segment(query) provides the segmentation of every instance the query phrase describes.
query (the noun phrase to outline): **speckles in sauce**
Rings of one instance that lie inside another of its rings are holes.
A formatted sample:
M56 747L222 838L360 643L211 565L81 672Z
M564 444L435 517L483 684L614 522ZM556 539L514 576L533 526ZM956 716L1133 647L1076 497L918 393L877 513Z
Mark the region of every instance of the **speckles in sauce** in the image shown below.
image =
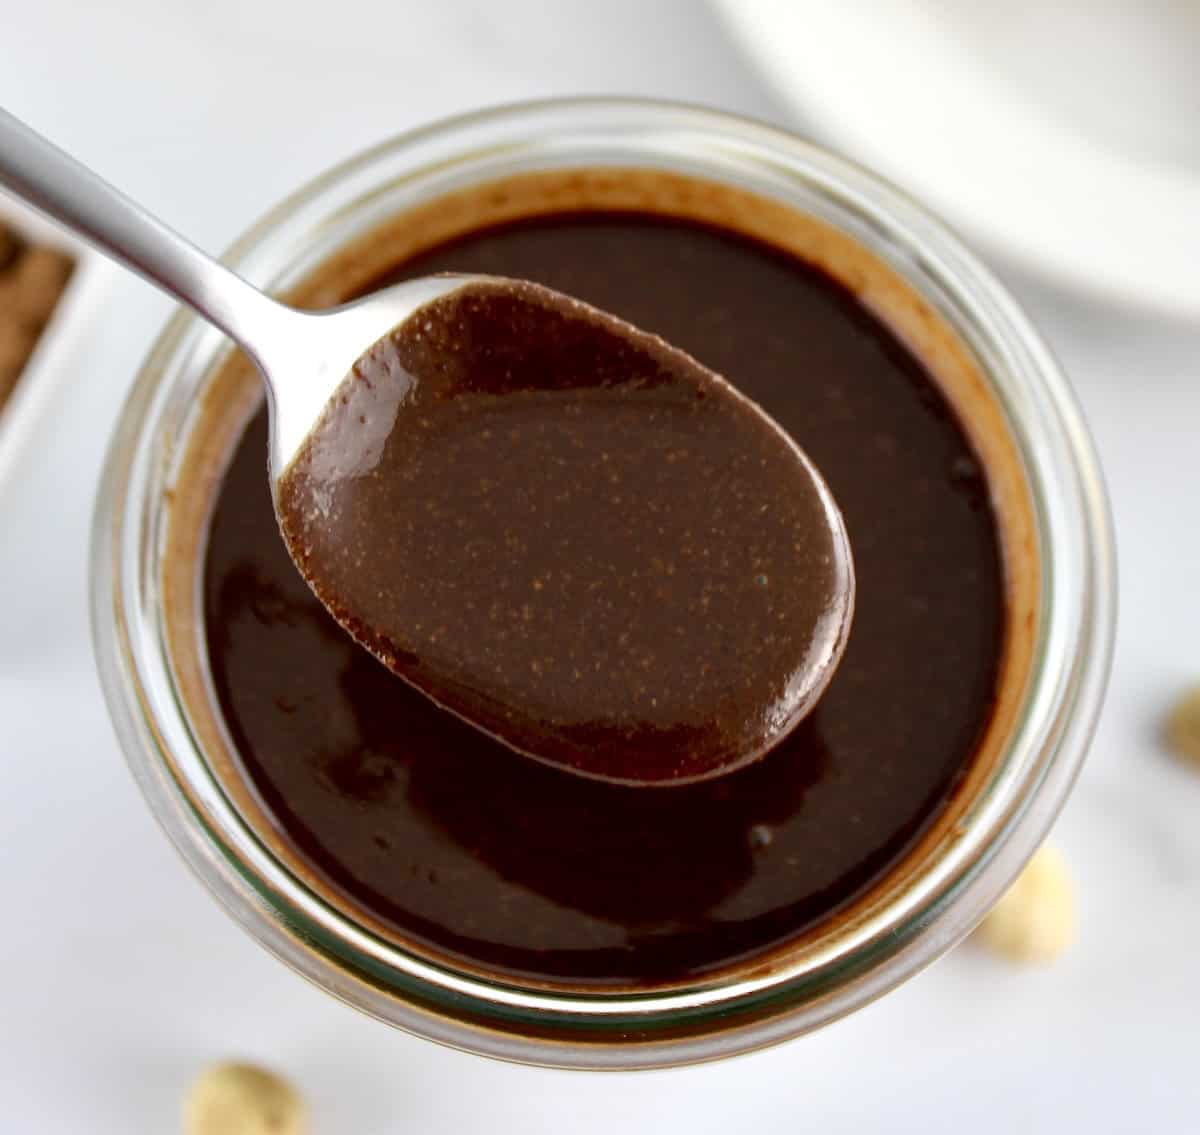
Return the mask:
M219 706L245 770L299 860L341 902L366 913L400 941L492 971L585 987L650 985L757 959L830 919L879 880L936 817L964 773L990 716L1005 623L1000 552L984 480L955 476L955 461L975 458L962 431L923 366L842 287L789 255L726 232L650 215L553 215L471 235L400 266L392 277L464 270L528 278L579 297L667 338L716 372L728 374L801 444L824 474L845 517L855 555L857 606L845 657L814 713L764 760L716 781L658 791L622 788L570 776L516 755L434 706L349 640L301 580L280 538L263 470L267 423L261 413L240 441L216 503L207 550L205 616L209 660ZM895 446L862 445L877 434L896 438ZM526 603L540 594L530 578Z
M853 574L842 519L820 477L789 437L725 382L664 342L585 305L528 283L489 279L432 302L366 354L279 483L279 516L295 557L318 596L354 636L429 697L520 751L576 772L619 782L668 785L726 772L761 756L793 729L822 691L846 641L853 604Z

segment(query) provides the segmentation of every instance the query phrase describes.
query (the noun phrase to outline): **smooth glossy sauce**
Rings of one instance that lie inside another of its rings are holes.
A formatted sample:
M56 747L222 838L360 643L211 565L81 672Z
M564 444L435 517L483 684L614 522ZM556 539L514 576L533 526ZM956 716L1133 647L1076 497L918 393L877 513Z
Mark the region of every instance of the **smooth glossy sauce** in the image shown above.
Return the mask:
M585 775L628 784L673 785L727 772L758 758L791 731L819 696L841 655L853 607L853 574L842 520L821 478L790 438L730 385L663 341L568 297L526 283L489 278L428 304L368 352L341 386L278 484L279 522L304 576L338 621L394 671L449 710L525 754Z
M212 676L222 713L248 775L299 857L346 903L363 909L400 939L487 969L577 985L645 984L695 975L761 955L827 920L877 881L936 817L966 770L992 710L1005 629L1003 564L986 484L965 434L922 365L840 285L787 254L725 231L648 215L550 216L469 235L405 263L391 278L452 269L528 278L581 298L664 337L736 383L794 437L823 472L846 519L857 573L857 608L845 657L816 709L785 742L760 762L711 782L657 791L599 784L530 762L440 710L348 639L304 584L278 534L264 471L265 419L260 413L241 440L215 505L205 571L206 633Z

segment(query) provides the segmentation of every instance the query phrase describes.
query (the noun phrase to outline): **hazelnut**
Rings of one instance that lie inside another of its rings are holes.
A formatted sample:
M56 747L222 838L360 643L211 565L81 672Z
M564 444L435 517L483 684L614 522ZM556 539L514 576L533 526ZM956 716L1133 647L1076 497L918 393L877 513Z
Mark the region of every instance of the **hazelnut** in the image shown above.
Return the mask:
M1165 740L1177 756L1200 767L1200 684L1190 688L1181 695L1167 717L1164 730Z
M303 1135L305 1128L305 1109L301 1097L287 1081L269 1070L247 1063L223 1062L210 1067L194 1082L184 1102L184 1130L187 1135Z
M1075 932L1075 913L1072 882L1064 859L1056 848L1044 845L1037 852L1007 892L980 924L978 933L983 942L998 953L1013 961L1023 963L1043 963L1053 961L1071 945Z

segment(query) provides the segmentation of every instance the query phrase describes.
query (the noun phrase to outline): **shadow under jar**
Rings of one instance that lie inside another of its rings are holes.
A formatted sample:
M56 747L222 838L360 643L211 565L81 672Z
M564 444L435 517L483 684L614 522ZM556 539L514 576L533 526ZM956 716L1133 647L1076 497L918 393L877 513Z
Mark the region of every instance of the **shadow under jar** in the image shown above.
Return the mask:
M584 781L515 756L424 701L343 636L297 576L275 528L265 473L265 422L250 365L188 315L175 318L146 364L118 427L97 508L93 607L98 661L118 734L151 807L190 863L238 919L284 961L352 1005L429 1038L499 1057L567 1067L632 1068L701 1061L757 1047L815 1028L890 989L964 936L1037 847L1063 800L1086 748L1107 674L1114 618L1111 537L1097 464L1069 391L1037 335L981 266L940 225L872 176L778 131L719 114L665 104L583 99L471 115L400 138L336 169L283 203L229 254L243 275L305 307L329 306L406 275L451 270L527 277L605 308L689 351L763 405L816 461L844 512L856 561L859 607L841 668L810 720L760 763L714 782L673 789L630 789ZM725 566L752 567L752 549L711 548ZM647 565L646 587L670 587L670 564Z

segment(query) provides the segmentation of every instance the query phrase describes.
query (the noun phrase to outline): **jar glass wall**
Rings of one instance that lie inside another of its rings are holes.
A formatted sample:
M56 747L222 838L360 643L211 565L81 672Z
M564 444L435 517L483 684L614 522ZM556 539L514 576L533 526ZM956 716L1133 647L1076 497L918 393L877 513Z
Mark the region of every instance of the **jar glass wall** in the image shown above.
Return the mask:
M775 129L705 110L634 100L568 100L505 108L451 120L383 144L322 176L280 205L233 247L225 260L258 286L285 293L331 258L345 253L391 218L473 186L544 171L651 169L730 186L815 218L867 249L918 294L976 361L1021 469L1037 553L1038 601L1030 621L1028 666L996 755L949 835L922 849L900 885L882 889L859 915L764 966L640 992L562 991L444 964L379 935L329 902L286 866L237 804L191 715L180 682L163 595L163 564L175 484L202 404L230 348L220 335L186 312L173 318L142 368L119 422L99 493L93 543L93 627L98 665L119 740L151 808L184 857L229 911L273 953L317 984L367 1013L437 1041L503 1058L564 1067L629 1068L696 1062L752 1049L819 1027L882 994L933 960L970 930L1045 836L1084 757L1107 677L1114 626L1114 562L1106 499L1096 459L1073 397L1046 347L1006 293L956 238L902 194L857 167Z

